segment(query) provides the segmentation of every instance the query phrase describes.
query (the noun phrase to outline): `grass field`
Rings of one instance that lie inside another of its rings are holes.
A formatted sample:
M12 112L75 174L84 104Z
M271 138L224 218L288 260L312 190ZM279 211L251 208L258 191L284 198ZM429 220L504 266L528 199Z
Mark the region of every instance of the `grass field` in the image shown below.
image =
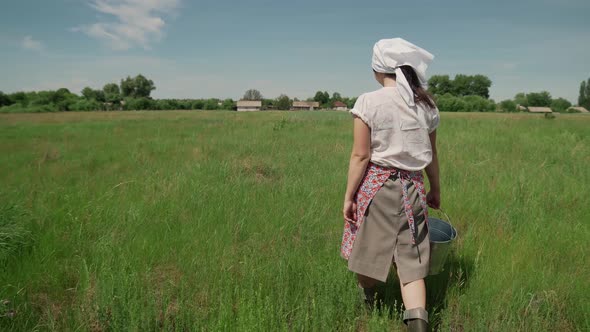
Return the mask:
M165 330L194 331L402 331L400 287L394 273L381 289L384 306L369 315L358 307L354 278L339 255L342 226L341 210L352 137L350 115L344 112L168 112L7 114L0 117L0 301L0 331L52 330L57 331L142 331ZM442 181L442 204L460 234L443 274L426 278L431 322L442 331L590 331L590 194L590 115L561 115L551 121L531 114L443 114L438 134Z

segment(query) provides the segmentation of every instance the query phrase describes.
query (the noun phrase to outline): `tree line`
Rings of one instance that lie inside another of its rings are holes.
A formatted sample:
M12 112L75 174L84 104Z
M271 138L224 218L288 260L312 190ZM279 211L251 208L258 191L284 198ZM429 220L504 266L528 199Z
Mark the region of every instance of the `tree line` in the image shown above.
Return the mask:
M134 77L126 77L118 83L108 83L101 89L84 88L79 96L64 88L53 91L21 92L6 94L0 91L0 112L35 112L121 110L235 110L235 102L231 99L152 99L151 94L156 88L153 81L140 74ZM428 90L434 97L440 112L491 112L495 111L514 112L530 106L550 107L554 112L574 112L569 101L563 98L554 98L546 91L515 94L514 98L497 103L488 97L492 81L484 75L467 75L459 74L452 78L448 75L434 75L428 81ZM255 89L245 91L242 100L261 100L263 109L289 110L296 99L283 94L276 98L264 98L261 92ZM344 97L338 92L317 91L315 95L305 100L319 102L320 108L329 109L334 108L335 103L340 102L352 109L357 97ZM581 83L578 104L590 109L590 79Z
M498 103L489 98L489 92L492 82L489 78L483 75L463 75L459 74L452 79L447 75L435 75L430 78L428 82L428 91L434 95L439 110L445 112L490 112L494 111L513 112L517 112L529 107L547 107L551 108L553 112L580 112L570 108L572 105L569 101L563 98L553 98L550 93L546 91L525 93L517 93L513 99L504 100ZM582 82L580 89L579 105L588 108L590 105L590 79L586 82Z
M101 89L93 89L85 86L80 95L75 94L64 88L53 91L21 92L6 94L0 91L0 112L46 112L69 111L99 111L122 110L204 110L233 109L234 101L230 99L221 100L216 98L202 99L155 99L151 98L151 92L156 89L154 82L142 75L121 79L120 84L114 83L108 83Z
M292 106L294 101L301 101L297 98L291 98L285 94L281 94L278 98L272 99L264 98L260 91L255 89L249 89L243 95L242 100L257 101L261 101L263 109L289 110ZM318 102L320 106L319 107L323 109L331 109L335 107L335 103L340 102L344 104L349 108L353 107L357 97L343 97L339 92L335 92L331 95L326 91L317 91L314 97L305 99L305 101Z

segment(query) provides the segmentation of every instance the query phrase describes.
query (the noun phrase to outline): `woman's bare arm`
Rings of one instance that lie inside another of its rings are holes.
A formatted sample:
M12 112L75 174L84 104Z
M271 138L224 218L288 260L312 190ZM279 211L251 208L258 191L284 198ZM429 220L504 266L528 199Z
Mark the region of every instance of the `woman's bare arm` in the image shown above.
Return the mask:
M429 136L433 153L432 161L425 169L427 174L430 185L430 191L429 195L428 202L430 206L437 209L440 208L440 188L439 169L439 165L437 152L436 141L436 129Z
M356 191L361 181L371 156L370 147L370 128L360 118L355 116L354 119L354 135L354 141L349 166L347 187L344 201L353 200Z

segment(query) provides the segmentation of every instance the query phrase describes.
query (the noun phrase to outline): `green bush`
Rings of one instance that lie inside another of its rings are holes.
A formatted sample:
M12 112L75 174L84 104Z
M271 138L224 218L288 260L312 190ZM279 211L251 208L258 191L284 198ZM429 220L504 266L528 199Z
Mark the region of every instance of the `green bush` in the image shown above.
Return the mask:
M550 108L555 112L564 112L568 110L572 105L569 101L563 98L556 98L558 99L553 99L551 102Z
M501 102L498 105L501 110L505 112L515 112L517 111L517 107L516 103L512 100L505 100Z
M204 101L202 100L194 100L191 105L191 109L196 110L203 110L205 105Z
M58 110L56 106L52 104L44 105L38 105L24 106L20 104L12 104L14 105L7 106L0 108L0 113L34 113L53 112L57 112Z
M448 93L443 95L437 95L436 98L437 107L442 112L493 112L496 108L494 101L477 95L461 96L455 96Z
M169 100L159 100L157 101L156 102L158 111L159 110L171 110L176 109Z
M463 98L467 104L468 110L470 112L494 112L496 107L493 101L483 97L476 95L471 95L463 97Z
M70 107L72 111L93 111L104 110L104 104L100 103L95 100L81 99L80 99L70 106Z
M156 101L153 100L148 98L127 98L125 101L125 110L152 110L156 109L157 105Z
M0 113L14 113L23 112L25 111L25 107L24 107L20 104L12 104L12 105L0 107Z
M217 99L209 99L205 101L204 108L206 110L215 110L219 109L219 100Z

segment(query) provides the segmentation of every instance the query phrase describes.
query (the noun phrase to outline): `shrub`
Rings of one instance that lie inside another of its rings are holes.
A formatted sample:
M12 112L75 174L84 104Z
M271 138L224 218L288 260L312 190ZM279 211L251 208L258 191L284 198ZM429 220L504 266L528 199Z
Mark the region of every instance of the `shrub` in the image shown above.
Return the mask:
M563 112L567 110L572 106L570 102L567 100L563 98L558 98L551 101L551 103L550 108L555 112Z
M204 108L206 110L215 110L219 109L219 100L217 99L209 99L205 101Z
M56 106L52 104L44 105L38 105L24 106L20 104L12 104L14 105L7 106L0 108L0 113L34 113L53 112L57 112L58 110Z
M191 109L196 110L203 110L204 108L204 104L205 104L203 100L194 100L191 105Z
M499 108L505 112L516 112L517 110L517 106L515 102L511 100L505 100L499 103Z
M70 106L70 107L72 111L94 111L103 110L105 106L101 103L94 100L80 99Z
M151 99L147 98L129 98L125 100L125 110L151 110L156 109L157 106L155 101Z
M477 95L461 96L454 96L449 93L436 96L436 101L438 109L442 112L490 112L495 111L496 107L494 101Z

